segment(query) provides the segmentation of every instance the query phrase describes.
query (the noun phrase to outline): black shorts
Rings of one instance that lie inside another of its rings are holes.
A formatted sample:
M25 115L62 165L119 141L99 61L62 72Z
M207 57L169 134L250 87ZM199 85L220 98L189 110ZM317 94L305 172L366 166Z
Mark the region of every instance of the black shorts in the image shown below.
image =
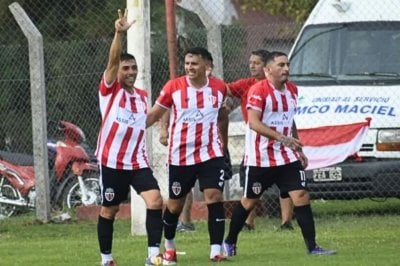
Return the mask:
M240 164L239 170L240 186L244 188L245 176L246 167L244 165L244 158L243 158ZM283 198L289 198L289 196L288 192L284 192L280 191L280 197Z
M159 187L157 181L153 175L151 168L146 168L135 170L125 170L109 168L101 165L100 172L100 184L102 200L102 206L111 206L118 205L123 201L127 200L130 190L130 186L132 186L138 194L144 191L155 189L159 190Z
M285 165L273 167L256 167L250 166L246 167L245 172L244 193L244 197L249 198L259 198L263 192L274 184L276 184L280 190L281 196L285 197L288 192L295 190L307 190L306 182L305 173L301 164L300 161L298 161Z
M181 166L169 165L169 198L174 199L185 197L187 193L189 193L195 184L195 183L198 178L200 191L209 188L216 188L222 191L224 187L224 178L225 172L224 170L225 166L224 157L217 157L198 164L186 166Z

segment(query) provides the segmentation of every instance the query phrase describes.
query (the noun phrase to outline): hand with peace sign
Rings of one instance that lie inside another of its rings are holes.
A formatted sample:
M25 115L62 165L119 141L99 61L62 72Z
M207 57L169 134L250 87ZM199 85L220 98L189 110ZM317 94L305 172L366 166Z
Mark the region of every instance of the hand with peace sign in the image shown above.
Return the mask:
M130 22L127 21L127 15L128 11L125 7L124 15L122 15L122 12L119 8L118 11L118 17L119 17L115 22L115 28L116 32L126 32L136 21L134 20Z

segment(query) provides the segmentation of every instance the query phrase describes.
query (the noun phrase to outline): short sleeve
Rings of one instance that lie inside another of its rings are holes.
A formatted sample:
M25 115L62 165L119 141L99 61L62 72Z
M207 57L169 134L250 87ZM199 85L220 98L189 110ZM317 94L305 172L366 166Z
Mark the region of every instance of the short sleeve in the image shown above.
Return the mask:
M173 104L172 94L173 88L173 81L171 80L167 82L162 89L159 96L156 101L157 104L162 106L166 108L171 108L171 107Z
M265 104L265 99L263 90L262 83L258 83L254 85L253 85L249 90L247 98L247 103L246 108L249 109L254 109L260 111L262 111L263 107Z

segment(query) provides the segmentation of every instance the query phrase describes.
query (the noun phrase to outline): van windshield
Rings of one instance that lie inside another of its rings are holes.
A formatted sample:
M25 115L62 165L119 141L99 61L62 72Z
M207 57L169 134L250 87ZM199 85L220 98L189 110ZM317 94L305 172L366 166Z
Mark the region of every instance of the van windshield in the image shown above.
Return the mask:
M316 83L321 84L321 82L334 84L375 83L400 83L400 22L363 22L361 23L327 24L317 25L311 25L305 28L301 37L298 41L290 56L291 68L290 66L291 78L294 82Z

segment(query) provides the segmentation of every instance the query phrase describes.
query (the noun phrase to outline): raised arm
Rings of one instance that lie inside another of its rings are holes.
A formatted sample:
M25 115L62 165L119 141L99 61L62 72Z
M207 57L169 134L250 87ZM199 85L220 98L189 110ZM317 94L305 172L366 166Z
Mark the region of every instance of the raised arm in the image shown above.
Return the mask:
M127 20L127 10L126 8L123 15L121 10L118 10L118 18L115 22L115 33L110 47L109 56L107 67L105 73L105 79L108 84L112 83L117 77L120 60L120 56L122 49L122 40L125 33L131 26L135 21L129 22Z

